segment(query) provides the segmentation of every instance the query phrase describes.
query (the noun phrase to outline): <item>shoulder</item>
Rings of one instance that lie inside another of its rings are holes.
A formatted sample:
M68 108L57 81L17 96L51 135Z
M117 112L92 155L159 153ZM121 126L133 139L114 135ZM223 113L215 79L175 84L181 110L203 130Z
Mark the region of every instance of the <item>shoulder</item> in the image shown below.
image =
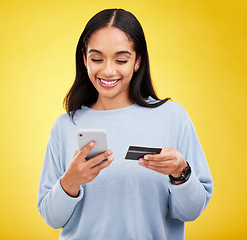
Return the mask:
M72 123L73 125L73 123L70 117L67 113L64 113L62 114L58 117L57 118L54 123L54 126L57 126L70 124Z
M50 131L50 135L49 140L50 144L55 145L59 145L63 143L64 141L64 139L68 139L72 136L71 135L75 134L76 130L76 126L70 117L67 113L64 113L57 117L57 118L54 122Z
M67 113L63 113L65 114L62 114L55 120L51 129L51 135L57 135L61 130L70 129L74 124L72 120Z
M158 107L154 108L159 114L169 115L174 117L187 118L188 118L188 114L184 107L180 104L176 102L168 100L168 101ZM156 100L152 101L150 101L150 103L154 102L154 104Z
M169 100L167 101L163 104L158 107L159 109L159 107L164 108L171 110L185 111L185 109L178 103L171 100ZM160 102L160 100L153 99L152 97L148 97L146 101L148 102L146 103L153 104Z
M178 113L182 113L182 114L186 112L186 111L182 105L176 102L175 102L168 100L168 101L161 105L160 107L168 111L170 111Z

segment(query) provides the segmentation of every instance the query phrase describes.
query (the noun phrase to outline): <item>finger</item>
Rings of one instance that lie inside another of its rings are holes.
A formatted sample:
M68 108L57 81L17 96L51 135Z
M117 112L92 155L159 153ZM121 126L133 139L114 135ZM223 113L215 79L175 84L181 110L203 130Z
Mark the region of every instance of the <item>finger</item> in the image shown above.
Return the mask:
M152 160L147 160L146 162L146 160L142 158L140 159L139 160L139 165L151 167L153 166L154 167L170 167L168 166L173 165L173 161L175 161L171 159L169 160L164 160L160 161Z
M163 161L172 159L170 158L171 157L164 154L160 154L162 153L158 154L154 154L148 155L144 155L144 160L151 161L149 160L154 161Z
M149 154L148 156L148 154L144 156L144 159L147 160L153 160L157 161L170 160L174 158L175 156L176 158L176 151L173 150L175 149L167 148L163 148L161 152L162 153L156 154Z
M142 166L144 167L151 170L155 171L159 173L166 174L164 175L169 175L171 171L169 167L161 167L147 166Z
M78 155L79 151L80 150L76 150L73 156L74 159L77 155Z
M93 148L95 145L95 143L93 142L91 142L85 146L80 152L79 150L78 157L80 160L84 160L88 154Z
M100 172L102 170L110 165L114 159L113 155L112 157L111 155L107 160L97 165L90 169L92 169L92 173L91 171L92 174L96 174Z
M168 157L166 158L171 158L171 159L177 156L177 154L178 150L173 148L171 148L165 147L167 148L163 148L161 152L162 155L163 153L163 155Z
M161 162L153 161L145 161L142 159L139 160L139 165L143 166L144 167L167 175L174 171L177 167L177 161L173 159L172 160L164 161L162 165Z
M110 150L107 151L103 152L105 153L100 154L97 156L88 160L86 163L88 166L88 167L92 168L93 167L102 161L106 159L111 155L114 153Z

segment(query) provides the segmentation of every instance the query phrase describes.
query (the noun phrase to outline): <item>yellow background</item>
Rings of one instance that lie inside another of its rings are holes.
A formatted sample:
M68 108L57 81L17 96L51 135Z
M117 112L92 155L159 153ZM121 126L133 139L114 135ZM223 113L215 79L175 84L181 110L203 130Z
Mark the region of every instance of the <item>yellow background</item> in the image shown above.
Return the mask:
M186 224L186 240L227 239L237 240L246 239L247 216L246 198L247 194L246 187L247 162L246 153L246 112L247 106L246 87L247 69L246 65L247 49L247 2L238 0L233 1L223 0L162 0L143 1L125 0L112 1L108 0L89 1L77 0L64 1L0 0L0 54L0 96L1 108L0 129L1 135L0 142L1 148L0 157L1 161L0 170L0 239L57 239L60 232L47 226L39 214L36 207L38 183L49 133L54 120L63 113L62 100L73 81L75 72L74 61L75 50L78 39L87 21L96 13L105 8L119 7L133 12L142 24L147 39L150 57L152 75L158 94L161 98L170 97L184 106L189 113L194 123L205 152L214 180L214 194L209 206L200 218L193 222Z

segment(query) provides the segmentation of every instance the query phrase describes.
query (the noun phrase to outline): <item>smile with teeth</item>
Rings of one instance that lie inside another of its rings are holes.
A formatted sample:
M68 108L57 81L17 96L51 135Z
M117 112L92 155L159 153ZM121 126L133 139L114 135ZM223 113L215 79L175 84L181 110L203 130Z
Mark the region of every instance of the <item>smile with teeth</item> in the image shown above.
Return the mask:
M101 82L107 85L113 85L117 83L120 79L112 80L106 80L99 78L98 78Z

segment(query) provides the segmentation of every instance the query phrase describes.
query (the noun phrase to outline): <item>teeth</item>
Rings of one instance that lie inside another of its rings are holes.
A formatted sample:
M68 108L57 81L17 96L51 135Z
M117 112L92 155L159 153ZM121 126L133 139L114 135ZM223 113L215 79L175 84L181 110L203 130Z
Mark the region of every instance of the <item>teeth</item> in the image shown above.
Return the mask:
M112 81L107 81L100 79L100 81L107 85L111 85L115 84L118 80Z

